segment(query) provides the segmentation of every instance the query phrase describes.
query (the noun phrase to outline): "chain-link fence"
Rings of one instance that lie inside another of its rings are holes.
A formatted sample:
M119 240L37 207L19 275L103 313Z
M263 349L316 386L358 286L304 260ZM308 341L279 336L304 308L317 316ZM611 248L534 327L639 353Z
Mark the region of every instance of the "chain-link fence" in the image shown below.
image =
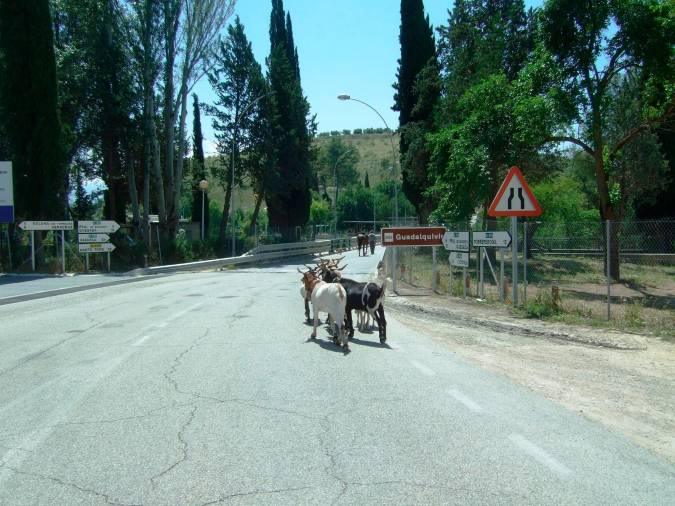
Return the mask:
M532 221L518 223L517 243L518 285L517 297L519 306L530 316L547 316L592 323L609 319L624 329L637 328L655 329L660 333L675 332L675 220L654 221L553 223ZM470 248L468 267L451 266L449 262L450 253L442 247L399 247L397 271L398 291L403 295L436 293L477 298L490 303L513 303L512 248ZM476 225L460 224L445 225L451 231L510 231L509 220L497 220ZM386 263L388 276L392 276L390 264Z

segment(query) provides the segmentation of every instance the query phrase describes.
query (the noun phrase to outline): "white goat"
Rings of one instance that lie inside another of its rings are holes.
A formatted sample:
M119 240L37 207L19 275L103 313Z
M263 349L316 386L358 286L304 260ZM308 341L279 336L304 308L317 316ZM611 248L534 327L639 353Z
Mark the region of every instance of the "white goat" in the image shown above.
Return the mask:
M344 331L344 324L346 301L346 291L339 283L327 283L318 279L315 275L309 273L304 276L305 289L307 293L311 293L311 299L313 314L313 330L311 336L312 340L316 338L316 330L318 322L319 311L327 312L337 328L337 332L333 332L333 340L337 345L338 341L346 351L348 348L348 339Z

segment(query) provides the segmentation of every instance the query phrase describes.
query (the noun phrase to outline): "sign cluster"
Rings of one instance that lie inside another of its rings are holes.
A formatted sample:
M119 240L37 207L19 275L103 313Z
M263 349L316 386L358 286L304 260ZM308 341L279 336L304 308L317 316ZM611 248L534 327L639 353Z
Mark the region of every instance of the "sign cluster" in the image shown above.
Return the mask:
M114 221L78 221L78 231L79 253L108 253L115 250L114 244L108 242L109 238L108 233L114 233L120 228L118 223Z

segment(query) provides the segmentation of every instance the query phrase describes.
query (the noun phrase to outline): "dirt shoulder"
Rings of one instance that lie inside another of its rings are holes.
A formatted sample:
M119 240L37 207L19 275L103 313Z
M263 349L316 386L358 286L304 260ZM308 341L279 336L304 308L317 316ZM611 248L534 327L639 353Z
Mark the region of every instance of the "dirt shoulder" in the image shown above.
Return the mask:
M452 351L486 369L506 376L518 383L625 436L675 464L675 344L655 337L559 324L513 317L506 308L445 296L406 292L405 296L387 293L386 309L402 322L431 336L447 345ZM466 336L457 333L456 327L467 328ZM452 332L446 327L449 322L456 329Z

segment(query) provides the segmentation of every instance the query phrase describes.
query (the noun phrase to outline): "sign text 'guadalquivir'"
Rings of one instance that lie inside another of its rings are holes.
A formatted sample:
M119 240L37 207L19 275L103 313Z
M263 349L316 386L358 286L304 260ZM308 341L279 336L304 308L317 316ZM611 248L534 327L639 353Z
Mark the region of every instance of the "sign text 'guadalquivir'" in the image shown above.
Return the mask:
M444 227L393 227L381 229L382 245L387 246L404 246L408 245L421 246L443 246L442 240L446 230Z

